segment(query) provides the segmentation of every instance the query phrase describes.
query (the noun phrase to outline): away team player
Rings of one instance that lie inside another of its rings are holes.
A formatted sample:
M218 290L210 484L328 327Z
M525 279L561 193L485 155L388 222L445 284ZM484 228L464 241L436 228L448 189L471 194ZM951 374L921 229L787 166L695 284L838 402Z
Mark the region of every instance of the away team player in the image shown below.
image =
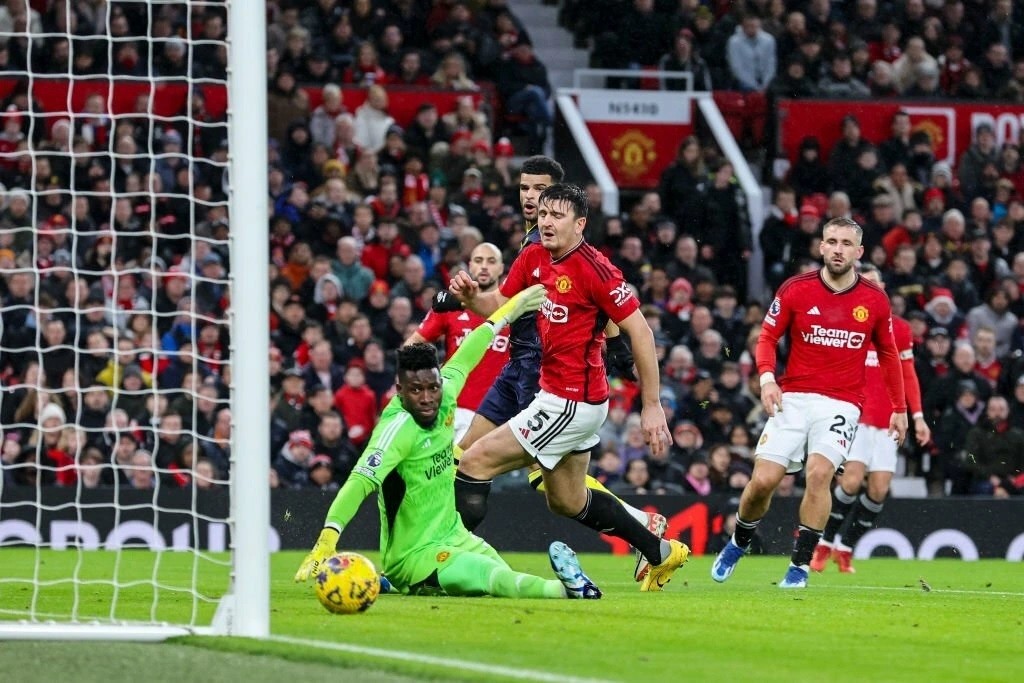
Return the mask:
M455 431L455 443L458 444L468 429L482 400L508 361L510 340L508 332L504 331L495 336L484 357L468 377L465 386L458 396L454 427ZM415 332L402 345L427 342L433 343L444 336L446 349L446 358L451 358L468 334L484 322L484 318L470 310L459 307L456 311L430 311ZM493 243L482 243L472 251L468 266L470 276L480 285L482 291L491 291L497 288L499 279L504 272L502 253Z
M875 345L891 406L888 428L891 437L902 443L907 429L906 404L899 357L893 338L890 304L882 289L860 276L853 267L863 254L862 229L854 220L836 217L825 224L820 248L825 264L821 269L790 278L780 288L765 317L756 349L756 362L760 377L762 403L770 416L756 448L754 472L742 494L733 537L715 560L711 573L714 580L724 583L748 548L758 524L767 511L776 488L787 473L805 467L806 489L800 509L800 524L789 567L779 586L785 588L806 587L809 563L829 515L831 499L830 487L837 468L846 460L853 442L864 397L865 360L870 342ZM788 334L791 349L781 388L775 378L777 345L783 334Z

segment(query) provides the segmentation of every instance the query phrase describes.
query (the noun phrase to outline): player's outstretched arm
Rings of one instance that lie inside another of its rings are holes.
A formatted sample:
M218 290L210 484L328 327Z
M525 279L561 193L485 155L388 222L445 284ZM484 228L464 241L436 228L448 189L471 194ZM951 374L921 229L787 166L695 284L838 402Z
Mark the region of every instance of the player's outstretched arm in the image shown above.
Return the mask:
M337 494L327 514L325 525L311 551L306 555L294 577L295 582L303 582L318 573L320 566L337 552L337 545L341 532L355 514L363 501L375 488L375 483L354 471ZM367 455L365 452L357 467Z

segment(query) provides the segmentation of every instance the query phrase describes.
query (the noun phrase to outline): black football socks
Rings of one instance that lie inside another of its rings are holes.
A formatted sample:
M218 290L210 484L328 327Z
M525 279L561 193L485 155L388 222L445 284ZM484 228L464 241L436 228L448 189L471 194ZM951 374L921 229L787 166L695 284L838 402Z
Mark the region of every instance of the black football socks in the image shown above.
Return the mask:
M834 541L836 535L841 529L846 518L849 514L857 498L856 494L848 494L838 484L832 492L832 504L830 514L824 530L822 534L822 540L831 545Z
M492 480L479 480L462 473L456 473L454 486L455 492L456 508L466 529L472 532L476 529L486 516L487 510L487 501L491 488Z
M615 497L605 492L587 488L587 502L582 511L573 518L595 531L626 540L644 555L652 565L661 564L663 556L663 542L627 511Z

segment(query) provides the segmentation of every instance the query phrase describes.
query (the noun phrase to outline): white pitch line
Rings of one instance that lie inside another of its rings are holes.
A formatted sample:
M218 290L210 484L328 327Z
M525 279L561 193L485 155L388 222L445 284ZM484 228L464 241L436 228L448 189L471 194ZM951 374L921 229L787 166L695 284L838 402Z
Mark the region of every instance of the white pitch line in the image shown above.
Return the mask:
M378 648L342 643L296 638L288 636L270 635L267 640L289 644L318 648L374 657L430 665L527 681L538 681L544 683L611 683L604 679L582 678L525 669L493 665L470 661L440 657L411 652Z
M844 590L856 589L870 591L926 592L919 586L906 586L902 587L886 586L867 586L853 585L849 586L831 585L813 585L814 589L822 588ZM937 593L977 595L989 596L1016 597L1024 597L1024 592L991 591L958 589L936 588L932 588L927 592Z

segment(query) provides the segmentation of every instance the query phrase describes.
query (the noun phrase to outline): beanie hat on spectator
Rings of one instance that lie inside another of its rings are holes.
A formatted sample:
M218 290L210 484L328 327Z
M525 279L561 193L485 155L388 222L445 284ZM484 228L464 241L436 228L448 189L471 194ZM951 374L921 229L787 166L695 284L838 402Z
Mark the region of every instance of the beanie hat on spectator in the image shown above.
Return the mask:
M136 377L142 379L143 375L142 368L138 364L132 363L125 367L123 374L123 379L130 377Z
M670 284L670 293L676 293L674 292L684 291L691 295L693 292L693 286L686 278L678 277Z
M304 446L308 448L313 448L313 441L310 432L307 430L295 430L290 433L289 438L289 444L292 446Z
M945 177L947 180L952 181L953 175L951 166L946 162L939 161L932 165L931 172L932 177L941 176Z
M977 396L979 392L976 384L970 380L961 380L957 385L957 390L956 395L959 397L968 392Z
M695 437L695 447L699 449L703 444L703 436L698 426L690 421L682 421L673 430L673 436L678 437L686 432L692 433Z
M57 403L47 403L41 410L39 414L39 425L45 424L46 421L55 418L57 418L61 424L65 424L67 420L65 412Z
M806 202L801 205L799 213L801 217L807 216L817 219L821 218L821 213L816 205Z
M929 329L927 336L928 339L937 338L935 337L943 336L950 339L950 334L947 328L942 326L937 326Z
M459 130L454 133L451 138L451 145L454 146L457 142L464 141L472 141L472 133L467 130Z
M500 137L495 144L494 151L495 156L508 157L514 156L514 148L509 138L505 137Z
M472 152L481 152L489 154L491 152L489 143L485 140L479 139L474 141L472 145Z
M379 279L372 283L369 289L369 295L379 294L390 295L390 287L387 281Z
M944 288L937 288L932 291L932 296L925 306L925 310L930 314L934 315L934 310L939 303L946 302L954 312L958 309L953 298L951 290Z
M945 195L940 188L931 187L924 194L924 202L927 206L927 203L934 199L939 199L945 202Z
M323 454L316 454L309 462L309 469L312 470L322 466L325 467L332 467L333 465L331 458L327 455Z

